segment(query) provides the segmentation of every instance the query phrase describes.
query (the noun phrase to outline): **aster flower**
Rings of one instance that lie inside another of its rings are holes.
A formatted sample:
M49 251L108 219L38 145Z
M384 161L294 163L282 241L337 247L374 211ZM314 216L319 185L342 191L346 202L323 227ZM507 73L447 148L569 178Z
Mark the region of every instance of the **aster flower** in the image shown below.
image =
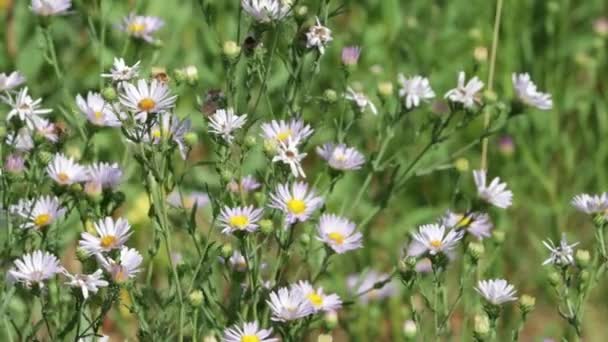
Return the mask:
M79 247L83 249L88 255L96 255L116 249L122 248L131 234L131 227L127 220L120 218L115 220L109 216L94 223L96 235L85 232L81 233L81 239L79 242Z
M507 184L501 182L499 177L494 178L488 186L487 184L487 175L486 170L474 170L473 173L478 195L481 199L497 207L505 209L512 205L512 199L513 195L511 191L507 189Z
M65 15L71 6L71 0L32 0L31 3L30 8L36 15L43 16Z
M327 143L322 146L316 148L317 154L327 161L329 166L334 169L343 171L360 169L365 162L365 157L358 151L355 148L349 147L344 144L339 144Z
M232 108L226 109L218 109L213 115L209 117L209 129L210 133L220 136L223 139L228 143L231 143L234 138L232 135L235 130L239 129L245 125L247 118L247 114L239 115L241 116L235 114Z
M11 154L6 157L6 159L3 168L6 172L14 174L18 174L24 171L25 167L25 161L23 157L21 155L17 154Z
M248 193L255 190L260 189L261 185L253 176L249 175L244 177L239 181L234 179L230 181L227 185L228 190L234 193Z
M347 278L347 286L353 294L357 296L361 302L365 304L373 300L380 300L394 295L397 293L397 289L394 284L390 280L390 275L384 273L380 273L374 270L370 270L361 274L351 275Z
M37 250L31 253L25 254L21 258L16 260L13 267L8 272L8 277L11 282L19 282L23 284L28 288L35 284L40 287L44 287L44 281L53 277L63 269L60 265L59 261L57 257L45 251Z
M464 229L467 233L471 234L477 238L480 239L486 238L491 236L491 230L493 229L493 225L488 214L485 213L475 212L464 214L456 213L448 210L440 220L440 224L448 228L455 229Z
M262 137L266 140L271 140L277 143L288 141L290 138L298 144L300 144L313 134L314 131L311 126L298 119L293 119L288 122L281 120L279 121L273 120L269 123L265 123L261 125L262 133Z
M543 241L544 246L550 251L550 257L543 262L543 265L551 264L559 266L570 265L574 263L574 259L573 257L574 251L574 247L580 243L578 242L572 244L568 244L565 233L563 234L559 245L555 245L549 238L547 241Z
M210 201L209 197L206 193L198 192L192 192L188 194L181 193L180 191L172 191L167 198L167 202L172 206L176 208L192 209L196 205L198 209L199 209L207 205Z
M33 200L22 200L16 205L9 206L9 211L12 213L22 217L25 221L20 227L24 229L32 229L41 230L53 224L57 219L65 214L66 209L62 208L58 198L49 196L42 196Z
M313 312L312 306L308 304L308 300L298 289L283 287L270 293L269 298L270 298L267 302L272 312L271 319L274 321L285 322L299 319L309 315Z
M435 255L439 253L444 253L453 249L463 237L463 231L449 230L448 232L445 226L437 224L420 225L418 233L411 233L414 240L424 247L425 251L431 255Z
M347 46L342 49L341 56L342 63L347 66L352 66L357 64L360 57L361 52L361 48L358 46Z
M0 73L0 92L11 90L25 83L26 79L22 74L17 71L14 71L7 75L6 73Z
M479 92L483 89L484 83L480 81L478 77L476 76L472 78L465 84L466 79L465 72L461 71L458 77L458 83L457 87L449 91L445 94L445 98L453 102L462 103L465 108L473 108L477 104L481 104L480 96Z
M289 166L292 173L296 178L298 177L307 178L301 165L301 161L306 157L307 153L300 153L297 146L297 142L288 137L287 143L283 142L280 142L278 147L277 154L272 160L272 162L281 162Z
M357 249L363 246L362 242L363 236L361 233L356 231L356 225L347 219L331 214L323 214L320 218L317 230L318 235L317 239L327 244L335 253L342 254L348 251Z
M427 101L434 98L435 94L430 85L428 78L421 76L414 76L410 78L406 78L403 74L398 74L398 81L402 87L399 91L399 96L405 98L405 104L407 109L418 107L422 101Z
M541 110L551 110L553 105L552 99L550 94L539 92L536 85L532 81L528 73L518 74L514 73L512 76L513 86L518 98L524 103L530 106L535 107Z
M64 154L58 153L47 167L47 174L58 184L64 186L86 181L88 177L86 168L75 162L73 158L64 156Z
M222 342L279 342L280 340L276 338L271 337L272 333L272 329L261 329L257 321L251 322L244 322L241 326L235 325L231 327L224 330L224 335L222 338Z
M147 121L148 115L167 111L174 107L177 97L176 95L171 95L171 91L166 83L160 82L155 79L148 81L141 79L137 81L137 86L131 83L123 82L122 92L119 95L121 104L127 109L135 113L135 119L143 122Z
M165 140L173 141L177 146L183 160L187 159L188 147L185 142L185 135L190 131L191 125L191 121L188 119L181 120L174 114L167 112L159 114L157 122L151 127L150 131L145 133L144 137L144 141L148 141L154 144L158 144Z
M8 135L5 141L8 145L13 147L16 151L21 152L27 152L34 148L34 142L32 136L31 130L27 127L21 127L17 132L13 132Z
M578 210L589 215L604 214L608 212L608 193L596 194L598 195L580 194L574 197L571 202L572 206Z
M106 287L110 284L108 282L102 279L102 270L98 269L97 271L91 274L75 274L73 275L64 270L64 275L70 280L65 284L75 288L80 288L84 299L88 299L90 293L96 294L99 288Z
M347 94L344 95L345 98L355 103L358 108L360 112L365 112L365 110L369 108L370 111L375 115L379 114L375 105L364 93L354 91L351 87L347 87Z
M307 41L306 48L317 48L320 54L324 55L326 45L333 40L332 35L332 31L321 23L318 17L316 19L316 25L313 25L306 34Z
M140 266L143 260L143 258L137 250L123 246L120 250L120 253L118 261L105 257L100 254L97 255L98 260L102 266L111 276L114 282L121 283L135 277L140 270Z
M287 184L282 184L278 185L276 191L270 195L271 199L270 207L281 210L286 216L286 223L293 224L299 221L302 222L306 221L314 211L322 206L323 202L323 198L316 195L316 191L314 189L310 189L306 183L302 182L295 182L290 186Z
M113 65L109 73L100 74L103 78L111 78L113 82L120 82L129 81L133 79L138 76L140 61L136 62L133 66L128 66L123 58L114 58Z
M512 285L508 284L506 280L502 279L492 279L490 280L480 280L475 288L476 291L486 300L490 303L494 305L500 305L507 302L517 300L515 288Z
M259 23L268 23L272 21L280 21L290 14L292 7L292 0L241 0L241 3L243 10Z
M341 308L342 304L340 297L336 294L325 294L322 288L315 289L310 282L306 281L301 281L294 285L292 291L295 290L300 292L306 299L309 305L312 309L312 313L323 312L333 312Z
M44 138L51 143L56 143L59 139L57 132L57 128L55 124L43 118L39 117L33 117L32 123L35 131L38 135Z
M9 94L1 99L12 108L7 115L6 119L8 122L11 118L16 117L27 124L29 128L34 129L34 123L33 121L36 116L49 114L53 109L48 109L40 108L40 106L42 99L33 100L28 93L28 88L26 86L20 90L15 99Z
M127 17L123 18L123 22L119 25L119 29L123 31L129 35L135 38L142 39L149 43L155 42L154 33L164 26L164 22L161 18L152 16L140 16L133 13L130 13Z
M76 103L82 113L86 116L88 121L95 126L108 127L117 127L121 126L121 122L113 109L112 105L106 102L100 94L92 92L88 92L86 100L80 95L77 95L76 99Z
M114 190L119 184L121 180L123 173L121 169L116 162L112 164L104 162L100 162L87 166L88 180L84 187L91 187L100 191L104 189Z
M227 234L232 234L238 231L254 232L257 230L258 226L257 222L262 218L263 209L257 209L251 205L247 207L237 207L233 208L225 207L220 211L219 221L222 225L223 228L222 233Z

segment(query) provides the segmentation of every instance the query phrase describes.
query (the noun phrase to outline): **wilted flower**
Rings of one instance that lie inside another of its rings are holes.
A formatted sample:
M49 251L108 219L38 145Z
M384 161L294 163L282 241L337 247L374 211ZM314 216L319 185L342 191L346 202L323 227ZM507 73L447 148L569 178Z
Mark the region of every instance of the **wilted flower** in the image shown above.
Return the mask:
M88 176L86 168L75 162L73 158L64 156L64 154L58 153L47 167L47 173L56 183L63 186L83 182L87 180Z
M501 182L499 177L494 178L488 186L486 181L487 174L486 170L474 170L473 173L478 194L481 199L499 208L507 208L511 206L512 202L513 193L507 189L507 184Z
M349 66L355 65L357 64L360 57L361 52L361 48L357 46L347 46L342 49L341 58L343 64Z
M351 87L348 87L347 90L348 93L344 96L347 100L353 101L357 106L361 112L364 112L368 107L371 112L375 115L379 114L378 113L377 109L373 102L371 102L367 96L363 93L354 91Z
M550 257L543 262L543 265L551 264L560 266L574 264L574 258L573 256L574 252L574 247L580 243L578 242L572 244L568 244L565 233L563 234L559 245L555 245L549 238L547 241L543 241L543 243L547 249L551 252Z
M102 279L102 270L98 269L97 271L91 274L75 274L73 275L65 271L64 274L69 280L66 284L72 287L81 289L83 297L85 300L89 298L89 293L97 293L99 287L106 287L109 285L108 282Z
M164 21L160 18L152 16L139 16L132 13L123 19L123 22L119 26L120 29L128 34L133 37L137 38L142 39L152 44L155 40L154 36L153 36L155 32L164 26Z
M365 157L358 151L355 148L349 147L344 144L340 144L336 145L331 142L317 148L317 154L327 161L329 166L334 169L343 171L360 169L365 162Z
M280 340L276 338L271 337L272 333L272 329L261 329L257 321L251 322L246 322L241 325L243 326L235 325L230 328L228 328L224 331L224 335L222 339L223 342L279 342Z
M302 222L307 220L313 212L323 204L323 198L316 195L315 189L310 189L306 183L302 182L295 182L290 186L287 184L279 184L275 192L270 195L271 199L270 207L281 210L286 216L286 223L293 224L299 221Z
M428 78L421 76L414 76L410 78L406 78L403 74L398 74L398 81L402 87L399 91L399 96L405 99L406 108L409 109L419 106L421 101L427 101L434 98L435 94L431 87Z
M219 136L223 139L228 143L232 143L234 138L232 134L235 130L239 129L245 125L247 118L247 114L239 115L241 116L235 114L232 108L226 109L218 109L213 115L209 117L209 132Z
M45 16L62 15L67 13L71 6L71 0L32 0L30 8L34 13L40 16Z
M297 141L295 141L290 138L285 142L281 141L279 144L276 156L272 160L274 163L279 161L289 166L292 173L296 178L298 177L307 178L301 165L301 161L306 157L307 153L300 153L297 146Z
M513 74L512 77L513 85L516 93L519 99L524 103L542 110L548 110L552 109L553 103L550 94L544 93L538 91L536 85L532 81L528 73L524 73L522 74Z
M362 242L363 236L361 233L356 231L356 225L347 219L331 214L323 214L320 218L318 227L317 229L318 235L317 239L325 243L337 253L341 254L351 250L357 249L363 246Z
M320 54L323 55L325 51L325 48L329 42L331 42L333 39L331 35L332 33L330 29L323 25L321 23L318 17L316 19L316 25L313 25L306 34L307 40L306 48L317 48Z
M137 81L137 86L131 83L123 83L123 87L122 91L119 95L121 104L126 108L136 114L134 118L143 122L147 121L148 115L163 112L169 110L174 107L177 96L172 96L169 87L164 83L160 82L155 79L148 81L141 79Z
M312 306L308 304L308 301L302 292L293 288L282 287L277 290L270 293L270 298L267 302L272 312L272 317L270 318L274 321L285 322L299 319L309 315L313 312Z
M117 127L121 126L121 122L115 112L111 104L106 102L101 95L97 93L89 92L87 95L86 101L80 94L76 98L76 103L80 110L87 118L90 123L97 126L108 127Z
M424 246L425 251L431 255L435 255L439 253L445 253L455 248L458 243L463 236L463 231L447 230L445 226L436 224L420 225L418 233L412 233L412 237L422 246Z
M273 21L280 21L290 14L292 7L292 0L241 0L241 4L244 11L254 18L257 22L266 23Z
M133 66L128 66L123 58L114 58L113 65L109 73L100 74L103 78L111 78L113 82L118 82L129 81L133 79L138 76L139 68L140 61L136 62Z
M257 222L262 218L263 209L257 209L251 205L247 207L237 207L233 208L227 207L222 208L218 221L222 224L223 228L222 233L226 234L230 234L239 231L253 232L257 230L258 226Z
M16 260L13 267L8 272L9 281L22 283L29 289L34 283L40 287L44 287L44 281L53 277L63 269L60 265L59 261L57 257L45 251L37 250L31 253L23 255L21 258Z
M26 80L24 76L20 73L17 70L7 75L6 73L0 73L0 92L8 91L17 87L23 84Z
M515 288L512 285L508 284L506 280L502 279L493 279L491 280L480 280L475 288L476 291L485 299L490 303L494 305L500 305L507 302L517 300Z
M110 251L114 249L118 249L122 248L128 239L132 232L130 230L131 226L125 219L119 218L116 220L110 217L106 217L93 224L97 234L94 235L84 231L81 235L81 239L79 242L79 247L89 255L95 255Z
M445 94L445 98L453 102L462 103L465 108L473 108L477 104L481 103L479 92L483 89L484 83L480 81L478 77L476 76L472 78L465 84L466 79L465 72L461 71L458 77L458 83L457 87L449 91Z

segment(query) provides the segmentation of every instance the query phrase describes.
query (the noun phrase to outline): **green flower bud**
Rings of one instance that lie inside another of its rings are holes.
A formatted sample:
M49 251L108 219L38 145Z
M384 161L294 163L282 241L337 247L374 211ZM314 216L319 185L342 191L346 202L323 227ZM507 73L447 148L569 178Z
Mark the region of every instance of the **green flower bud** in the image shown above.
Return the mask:
M589 271L588 270L584 270L580 272L579 276L582 283L587 283L591 276Z
M476 262L482 257L485 251L485 248L483 244L479 242L472 242L468 244L467 249L468 254L470 255L472 259Z
M535 306L535 301L536 301L535 297L524 294L520 297L519 302L519 306L520 310L524 315L527 314L533 310Z
M221 249L221 253L222 257L226 258L226 259L231 257L233 253L233 248L231 244L229 243L227 243L223 245Z
M309 235L305 233L301 235L299 239L300 243L304 246L308 246L309 245L311 240L310 235Z
M81 184L75 183L70 186L70 190L74 192L82 192L83 190L83 188Z
M198 290L194 290L189 294L188 298L190 305L192 305L194 307L198 307L202 305L204 298L202 291Z
M581 268L585 268L589 265L591 258L590 252L586 250L582 249L576 251L575 258L576 264Z
M198 135L194 132L189 132L185 134L184 139L185 143L189 146L191 147L197 144L199 140L198 139Z
M37 158L40 163L41 164L45 165L50 163L53 158L53 154L49 153L51 152L44 151L40 151L37 155Z
M237 58L241 51L241 47L234 41L228 41L224 42L222 51L225 56L230 59L234 59Z
M221 176L222 180L226 182L230 182L234 177L234 175L232 171L226 169L221 171Z
M500 230L494 230L492 234L492 236L494 240L497 244L501 244L504 242L505 238L505 232Z
M467 158L459 158L454 161L454 167L460 172L468 172L469 168L470 168L470 164Z
M252 148L256 146L257 145L257 141L255 136L251 135L249 135L245 137L245 144L248 148Z
M403 326L403 330L404 334L407 339L412 339L416 337L417 332L417 328L416 323L412 320L406 320Z
M276 154L277 148L277 143L275 140L267 139L269 140L264 140L264 146L263 144L264 149L264 152L269 156L273 156Z
M266 202L266 194L262 192L255 192L254 195L254 199L258 205L263 206Z
M259 222L259 223L261 231L265 234L271 234L274 230L274 228L273 221L268 219L264 219Z
M561 283L561 279L562 280L560 275L558 272L552 271L553 272L549 273L548 278L549 283L553 286L557 286Z
M338 97L338 96L335 90L331 89L327 89L324 93L324 98L326 102L330 103L334 103L337 101Z
M305 18L307 16L308 12L308 7L306 6L301 6L296 9L295 14L296 18L301 19Z
M489 319L487 315L486 315L479 314L474 317L474 333L476 338L480 340L484 340L485 339L489 336L490 332L490 324Z
M378 92L382 97L387 98L391 97L393 95L394 91L394 87L392 82L388 81L378 82L377 88Z
M324 316L324 321L327 328L327 329L331 330L335 328L338 324L338 316L336 312L334 311L328 311Z
M116 90L112 87L107 87L103 89L101 93L102 97L107 101L113 101L117 99L117 94Z
M77 248L76 251L76 256L78 260L82 263L86 262L89 259L90 255L85 250L81 248Z

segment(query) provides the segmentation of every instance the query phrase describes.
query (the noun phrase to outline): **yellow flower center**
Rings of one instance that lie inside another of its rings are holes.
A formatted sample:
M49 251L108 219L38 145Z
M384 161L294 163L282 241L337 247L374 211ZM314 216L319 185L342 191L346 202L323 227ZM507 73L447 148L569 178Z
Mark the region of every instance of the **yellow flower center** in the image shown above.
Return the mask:
M94 117L97 122L102 122L104 118L104 116L103 112L99 111L96 111L92 114L94 114Z
M345 237L344 235L338 232L333 232L328 234L329 239L330 239L335 243L338 245L342 245L344 243Z
M290 199L287 203L288 210L292 213L298 215L303 213L306 211L307 207L305 202L299 199Z
M431 240L429 243L432 247L436 248L440 248L442 245L442 241L440 240Z
M51 221L51 216L52 215L44 213L46 214L41 214L35 217L34 222L34 223L37 227L41 228L48 225Z
M314 292L311 293L306 296L313 306L318 307L322 306L323 302L323 297L318 294Z
M240 341L243 342L260 342L260 339L255 335L243 335Z
M471 224L473 220L471 216L466 216L459 214L461 215L457 215L457 219L456 228L463 228L467 227Z
M101 247L106 248L110 248L114 247L117 241L117 239L115 236L111 235L105 235L107 236L103 236L100 240L100 243Z
M128 31L134 34L142 33L146 28L145 24L141 23L132 23L128 25Z
M244 229L249 223L249 219L247 216L243 215L236 215L231 217L230 216L229 222L232 227L235 227L239 229Z
M277 139L278 140L282 142L286 141L292 135L292 131L289 129L286 130L278 133L276 137Z
M153 109L156 105L155 101L153 99L149 98L145 98L140 101L139 100L138 107L143 111L149 111Z
M58 179L60 183L64 184L68 182L70 179L69 175L68 174L64 172L60 172L59 174L58 172L57 179Z

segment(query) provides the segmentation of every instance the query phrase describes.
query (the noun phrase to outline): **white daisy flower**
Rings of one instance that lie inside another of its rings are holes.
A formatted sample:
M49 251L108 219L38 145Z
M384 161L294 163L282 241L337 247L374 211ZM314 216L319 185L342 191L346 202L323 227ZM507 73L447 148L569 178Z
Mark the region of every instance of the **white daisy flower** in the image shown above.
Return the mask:
M80 95L77 95L76 99L76 103L80 110L87 118L90 123L96 126L107 127L117 127L121 126L121 122L113 110L112 105L106 102L100 94L92 92L88 92L86 100Z
M130 229L131 227L127 220L120 218L115 220L109 216L94 223L94 227L96 231L96 236L85 231L81 235L81 239L79 242L79 247L83 249L87 255L96 255L116 249L122 248L127 241L132 232Z
M147 121L148 115L167 111L174 107L177 97L176 95L171 95L171 92L167 84L154 79L149 82L143 79L137 80L137 85L130 83L124 82L119 96L121 104L127 109L135 113L135 119L143 122Z
M186 134L190 131L191 123L189 119L180 120L177 116L168 112L159 114L157 123L152 126L149 133L144 138L145 141L150 141L154 144L158 144L165 140L171 140L176 144L183 160L187 159L188 147L184 140Z
M25 83L26 79L22 74L17 71L15 71L7 75L6 73L0 73L0 92L11 90Z
M231 327L224 330L224 335L222 338L222 342L277 342L281 341L277 338L271 337L272 333L272 329L261 329L257 321L251 322L246 322L241 325L235 325Z
M553 105L551 94L538 92L537 87L531 79L529 73L517 74L513 73L512 77L513 87L519 99L524 103L542 110L551 110Z
M45 251L37 250L31 253L25 254L19 259L15 260L14 265L8 272L8 277L11 282L19 282L23 284L28 288L35 284L40 287L44 287L44 281L53 277L63 269L56 256Z
M113 65L109 73L100 74L103 78L111 78L113 82L119 82L130 81L138 76L139 70L140 60L132 66L128 66L123 58L118 58L114 57Z
M123 173L121 169L116 162L112 164L104 162L99 162L91 165L87 166L88 179L85 187L89 186L94 188L98 188L100 191L104 189L114 190L119 184L121 180Z
M443 225L436 224L420 225L418 233L412 233L412 238L424 247L426 253L427 252L431 255L435 255L439 253L444 253L455 248L458 243L462 238L464 233L461 231L451 230L447 231Z
M71 6L71 0L31 0L30 9L37 15L42 16L46 16L63 15L67 13Z
M16 151L21 152L27 152L34 148L34 142L31 131L28 127L22 127L16 132L12 132L8 134L5 140L7 144L13 147Z
M88 177L86 168L75 162L73 158L68 157L61 153L58 153L47 167L47 173L57 184L65 186L86 181Z
M41 230L51 225L59 218L65 214L66 209L61 207L60 200L56 197L46 196L42 196L33 200L22 200L16 205L9 206L9 211L20 216L26 220L20 227L24 229L34 229Z
M297 284L293 285L293 289L299 291L306 299L308 303L312 308L312 312L315 313L322 311L325 312L332 312L336 311L342 307L342 302L340 298L337 294L325 294L322 288L315 289L310 282L306 281L299 281Z
M490 280L480 280L475 288L476 291L485 299L490 303L494 305L500 305L507 302L517 300L515 288L512 285L508 284L506 280L502 279L492 279Z
M302 182L295 182L290 186L287 184L282 184L278 185L276 191L270 195L271 199L270 207L281 210L286 216L286 223L293 224L299 221L302 222L306 221L314 211L321 207L323 203L323 198L316 195L316 191L314 189L310 189L306 183Z
M314 131L311 126L298 119L293 119L288 122L281 120L279 121L273 120L269 123L265 123L261 125L262 133L262 137L266 140L271 140L276 142L277 144L281 142L287 142L290 138L298 144L300 144L313 134Z
M578 210L589 215L604 214L608 212L608 193L604 193L595 195L584 194L580 194L576 196L572 199L571 204Z
M430 85L428 78L421 76L414 76L410 78L406 78L403 74L398 74L398 81L402 87L399 91L399 96L405 98L405 104L407 109L418 107L422 101L428 101L434 98L435 94Z
M352 222L342 217L331 214L323 214L320 218L317 230L318 235L317 239L325 243L338 254L342 254L348 251L357 249L363 246L362 240L363 236L361 233L356 231L356 225Z
M91 274L76 274L72 275L66 271L64 274L69 280L66 284L72 287L81 289L84 300L88 299L90 293L96 294L99 288L106 287L110 284L108 282L102 279L102 270L98 269L97 271Z
M28 88L24 87L19 92L14 100L9 93L1 99L12 108L7 115L6 120L9 121L12 117L17 117L28 125L29 128L34 129L34 117L51 113L53 109L48 109L40 108L40 106L42 99L33 100L28 93Z
M44 138L48 141L52 143L56 143L59 139L57 132L57 128L55 124L43 118L39 117L33 117L32 121L34 129L38 135Z
M306 34L307 41L306 48L317 48L320 54L324 55L326 45L333 40L332 35L332 31L321 23L318 17L316 19L316 25L313 25Z
M481 104L480 94L478 93L484 88L484 83L476 76L472 78L465 84L466 79L465 72L461 71L458 77L458 83L457 87L449 91L445 94L445 98L453 102L462 103L465 108L473 108L477 104Z
M550 257L543 262L543 265L551 264L561 266L570 265L574 263L574 259L573 257L574 251L574 247L580 243L578 242L572 244L568 244L565 233L563 234L559 245L555 245L549 238L547 241L543 241L544 246L551 252Z
M501 182L499 177L494 178L488 186L487 184L487 174L486 170L474 170L473 173L478 195L481 199L497 207L505 209L512 205L512 201L513 193L507 189L507 184Z
M218 221L222 224L223 229L221 233L228 234L232 234L239 231L254 232L257 230L258 226L257 222L262 218L263 213L263 209L257 209L253 206L246 207L237 207L233 208L227 207L222 208Z
M471 234L480 240L491 236L491 230L494 228L489 215L485 213L475 212L464 214L456 213L448 210L440 220L440 224L448 228L455 229L464 229L466 232Z
M226 109L218 109L213 115L209 117L209 132L213 134L218 135L228 143L231 143L234 138L232 134L235 130L239 129L245 125L247 118L247 114L239 115L241 116L235 114L232 108Z
M347 90L348 93L344 95L345 98L355 103L361 112L365 112L365 110L369 108L370 111L375 115L379 114L375 105L364 93L355 91L350 87L348 87Z
M268 23L272 21L280 21L290 14L293 4L293 0L241 0L241 4L244 11L247 13L259 23Z
M133 13L130 13L127 17L123 18L122 24L119 25L119 29L123 31L132 37L145 40L146 42L153 43L155 40L154 33L164 26L164 22L161 18L152 16L140 16Z
M97 255L98 260L102 266L111 276L114 282L121 283L135 277L140 270L140 266L143 260L143 258L137 250L123 246L120 251L119 260L117 261L105 257L100 254Z
M169 194L167 198L167 202L172 206L176 208L191 209L196 205L199 210L208 204L209 204L210 200L209 196L205 193L199 192L192 192L188 194L182 193L176 190Z
M308 304L308 300L298 289L283 287L275 291L271 292L269 296L270 298L267 302L272 312L271 319L274 321L285 322L299 319L309 315L313 312L313 307Z
M284 142L280 142L277 151L277 155L273 157L272 162L281 162L289 166L292 173L296 178L298 177L307 178L301 165L301 161L306 157L307 153L300 153L297 146L297 142L289 138L286 143Z
M227 185L228 190L234 193L248 193L256 190L260 188L261 184L251 175L247 175L239 181L232 179Z
M380 273L374 270L370 270L361 274L350 275L347 279L347 286L353 294L357 296L361 302L365 304L371 301L380 300L385 298L394 296L397 292L397 288L390 280L390 275L384 273Z
M247 269L247 262L244 256L237 250L235 250L228 260L228 264L229 264L231 268L237 272L245 272Z
M318 155L328 162L329 166L334 169L343 171L360 169L365 162L365 157L359 151L352 147L349 147L344 144L340 144L326 143L316 149Z

